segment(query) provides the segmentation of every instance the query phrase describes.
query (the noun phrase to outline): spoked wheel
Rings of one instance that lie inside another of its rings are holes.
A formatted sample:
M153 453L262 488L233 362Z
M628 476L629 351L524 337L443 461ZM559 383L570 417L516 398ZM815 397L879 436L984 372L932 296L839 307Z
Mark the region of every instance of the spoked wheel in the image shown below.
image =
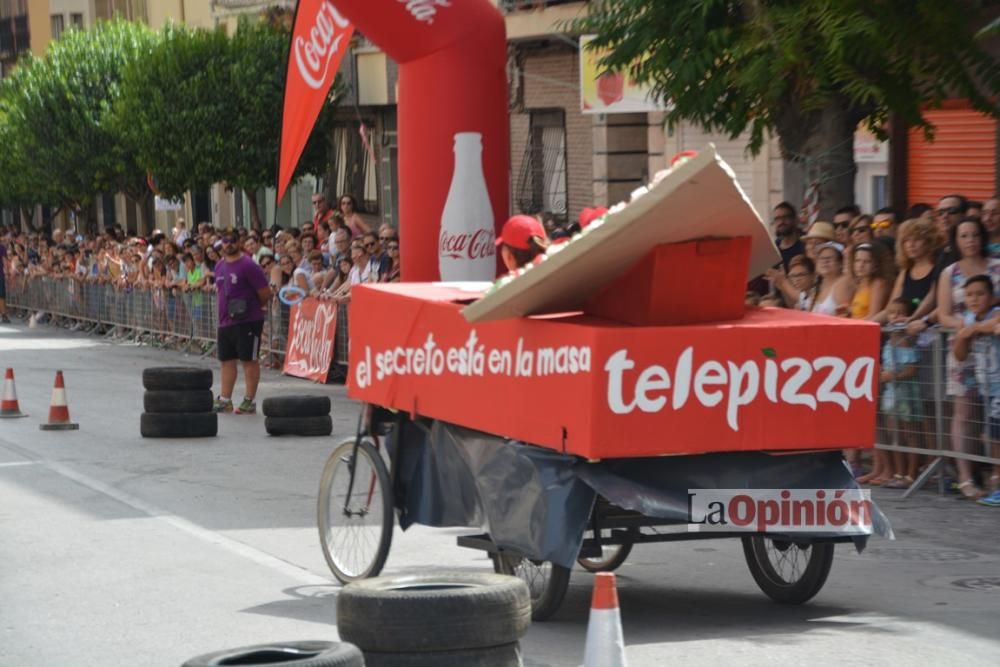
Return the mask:
M345 583L378 575L385 563L391 543L393 528L393 505L389 474L381 454L367 438L358 444L355 458L355 438L349 438L337 446L326 463L322 475L318 500L318 527L324 556L332 572L339 581Z
M577 561L579 565L588 571L593 573L614 571L624 563L632 550L632 543L626 543L618 545L601 545L602 554L600 556L588 558L579 558Z
M532 620L541 621L548 619L558 610L567 591L570 575L570 569L545 561L536 561L509 554L495 554L492 556L495 573L516 576L527 584L531 600Z
M744 554L752 576L763 592L777 602L789 604L801 604L815 596L824 585L832 565L835 544L831 543L802 543L756 535L742 537Z

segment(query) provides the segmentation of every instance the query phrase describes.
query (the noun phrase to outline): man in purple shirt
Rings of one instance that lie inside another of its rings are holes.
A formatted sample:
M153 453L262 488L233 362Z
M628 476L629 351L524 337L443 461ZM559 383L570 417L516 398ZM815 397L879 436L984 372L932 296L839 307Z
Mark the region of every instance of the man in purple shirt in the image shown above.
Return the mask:
M241 252L238 236L235 232L229 231L222 236L222 252L224 261L216 265L215 280L218 297L219 324L218 329L218 354L221 365L221 393L215 402L215 412L233 412L232 395L237 378L237 359L242 363L246 388L244 400L235 409L236 414L254 414L256 410L255 398L260 376L259 352L265 316L265 307L272 295L263 271L252 259Z

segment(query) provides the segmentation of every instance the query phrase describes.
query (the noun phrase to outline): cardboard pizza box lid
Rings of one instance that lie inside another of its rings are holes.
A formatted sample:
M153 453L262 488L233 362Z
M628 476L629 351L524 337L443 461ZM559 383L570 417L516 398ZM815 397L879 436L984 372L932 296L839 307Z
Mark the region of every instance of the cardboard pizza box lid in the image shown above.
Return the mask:
M752 245L747 281L762 274L781 260L770 232L739 185L732 170L710 144L696 156L676 167L645 194L621 209L608 214L603 224L574 240L518 277L464 308L461 313L471 323L547 313L577 310L590 297L623 274L658 245L710 238L750 237ZM686 290L684 276L675 276L674 289Z

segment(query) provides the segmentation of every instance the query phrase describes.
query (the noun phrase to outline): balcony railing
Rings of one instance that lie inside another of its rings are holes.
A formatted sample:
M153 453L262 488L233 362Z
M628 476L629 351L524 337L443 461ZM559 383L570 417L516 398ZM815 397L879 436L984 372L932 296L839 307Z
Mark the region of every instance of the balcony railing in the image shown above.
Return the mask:
M522 10L531 10L542 9L552 6L578 3L582 0L499 0L499 7L502 11L507 12Z

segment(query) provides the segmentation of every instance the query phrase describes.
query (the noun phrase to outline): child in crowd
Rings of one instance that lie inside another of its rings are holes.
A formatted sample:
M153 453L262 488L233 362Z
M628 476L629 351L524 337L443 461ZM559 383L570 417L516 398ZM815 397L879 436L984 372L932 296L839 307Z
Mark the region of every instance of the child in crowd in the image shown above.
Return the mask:
M880 379L883 384L881 395L881 411L888 416L887 431L895 434L894 443L904 446L919 446L914 440L922 418L922 399L917 381L919 353L914 344L914 338L905 332L905 323L915 310L915 305L903 298L896 298L886 308L889 322L896 327L889 336L882 349L882 367ZM917 468L917 455L898 452L888 452L876 449L874 453L874 466L870 473L860 478L859 482L880 485L886 488L906 488L912 484Z
M995 300L993 282L987 274L971 276L964 284L966 312L964 316L964 325L955 335L953 353L961 363L971 356L975 366L975 376L977 387L982 396L986 436L996 452L1000 447L1000 337L1000 308L994 306ZM982 499L983 494L970 479L959 485L969 489L960 489L965 497L978 497L981 504L1000 507L1000 467L995 466L990 481L992 494Z

